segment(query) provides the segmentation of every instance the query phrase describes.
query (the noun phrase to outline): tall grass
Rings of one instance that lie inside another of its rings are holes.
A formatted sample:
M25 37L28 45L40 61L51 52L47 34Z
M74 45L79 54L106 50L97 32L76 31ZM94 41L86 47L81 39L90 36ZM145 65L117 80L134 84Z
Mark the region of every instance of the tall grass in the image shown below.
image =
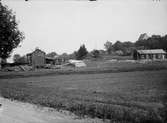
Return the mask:
M93 102L88 100L80 99L82 100L69 99L63 98L55 95L55 93L50 93L49 91L49 94L45 95L40 94L42 87L41 89L37 88L33 93L31 93L25 89L27 87L19 88L22 86L18 87L11 87L0 89L1 91L0 92L3 97L8 98L12 100L17 100L31 103L43 106L50 107L54 108L58 110L67 110L75 114L81 118L87 117L98 118L105 120L110 120L111 122L126 123L165 123L167 120L167 106L162 109L154 110L146 107L142 108L139 106L134 105L130 103L129 104L125 103L119 104L119 102L117 103L107 102L109 103L98 102L100 101L96 100ZM33 90L35 89L34 87Z
M40 77L17 78L9 79L0 79L0 93L3 97L8 98L13 100L17 100L54 108L58 110L67 110L77 115L82 118L88 116L94 118L96 117L104 120L110 120L111 122L126 123L163 123L167 122L167 83L166 70L162 71L151 71L136 72L99 74L69 75L44 76ZM74 88L69 90L69 87Z

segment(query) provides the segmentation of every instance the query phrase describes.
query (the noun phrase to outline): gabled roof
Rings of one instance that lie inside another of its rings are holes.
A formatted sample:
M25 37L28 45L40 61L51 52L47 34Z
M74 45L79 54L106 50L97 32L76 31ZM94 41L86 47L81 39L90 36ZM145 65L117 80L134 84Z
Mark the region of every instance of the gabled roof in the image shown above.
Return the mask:
M152 49L150 50L138 50L136 51L140 54L166 54L166 52L162 49Z
M45 54L45 52L37 48L38 49L34 49L36 50L31 53L37 52L41 52Z
M41 52L45 54L45 52L39 49L36 49L32 52L25 55L30 56L34 53L37 52Z

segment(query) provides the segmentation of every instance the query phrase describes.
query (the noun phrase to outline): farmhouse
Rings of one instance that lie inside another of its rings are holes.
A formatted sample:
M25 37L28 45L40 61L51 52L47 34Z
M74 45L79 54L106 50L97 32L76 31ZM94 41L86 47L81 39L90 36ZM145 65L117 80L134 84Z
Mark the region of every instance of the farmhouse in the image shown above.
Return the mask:
M166 52L162 49L152 49L150 50L135 50L133 54L133 58L136 60L164 60L166 55Z
M27 60L29 64L36 68L37 67L41 67L45 66L45 52L37 48L38 49L34 49L36 50L31 53L27 54Z

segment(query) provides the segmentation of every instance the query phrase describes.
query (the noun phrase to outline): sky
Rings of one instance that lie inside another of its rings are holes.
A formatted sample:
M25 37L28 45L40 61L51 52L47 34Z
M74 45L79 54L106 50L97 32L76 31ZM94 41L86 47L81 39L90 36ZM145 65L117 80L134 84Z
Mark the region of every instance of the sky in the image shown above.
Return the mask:
M33 51L37 47L41 49L47 53L54 51L60 54L65 53L71 53L79 49L80 45L84 44L89 51L95 49L104 49L104 44L107 40L113 42L113 43L118 40L121 41L136 41L141 33L146 33L150 36L154 34L163 35L167 34L167 0L161 0L157 3L156 0L100 0L92 2L85 0L29 0L27 3L23 0L2 0L2 3L6 5L14 11L17 19L19 23L19 28L23 33L24 31L25 39L21 42L21 46L15 49L12 54L17 54L24 55Z

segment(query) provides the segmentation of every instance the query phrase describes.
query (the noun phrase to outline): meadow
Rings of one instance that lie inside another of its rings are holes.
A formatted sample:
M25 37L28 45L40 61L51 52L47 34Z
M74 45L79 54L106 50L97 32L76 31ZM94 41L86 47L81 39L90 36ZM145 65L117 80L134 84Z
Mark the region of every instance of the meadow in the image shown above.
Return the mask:
M167 61L158 61L142 63L136 62L132 62L126 61L126 59L114 62L109 60L104 60L99 59L101 60L85 60L84 62L86 63L87 67L78 68L66 66L62 66L62 68L60 69L37 69L30 71L21 71L5 72L1 72L0 70L0 78L7 78L5 79L12 78L19 78L35 76L57 75L61 75L78 74L88 74L107 73L111 73L124 72L143 71L150 71L159 70L163 70L167 69Z
M46 76L37 76L11 77L6 78L7 76L0 78L0 93L3 97L12 99L44 106L52 107L58 110L67 110L74 113L82 118L86 116L94 118L96 117L101 119L108 120L112 122L125 123L163 123L167 122L167 70L145 71L118 72L114 72L81 74L49 74Z

